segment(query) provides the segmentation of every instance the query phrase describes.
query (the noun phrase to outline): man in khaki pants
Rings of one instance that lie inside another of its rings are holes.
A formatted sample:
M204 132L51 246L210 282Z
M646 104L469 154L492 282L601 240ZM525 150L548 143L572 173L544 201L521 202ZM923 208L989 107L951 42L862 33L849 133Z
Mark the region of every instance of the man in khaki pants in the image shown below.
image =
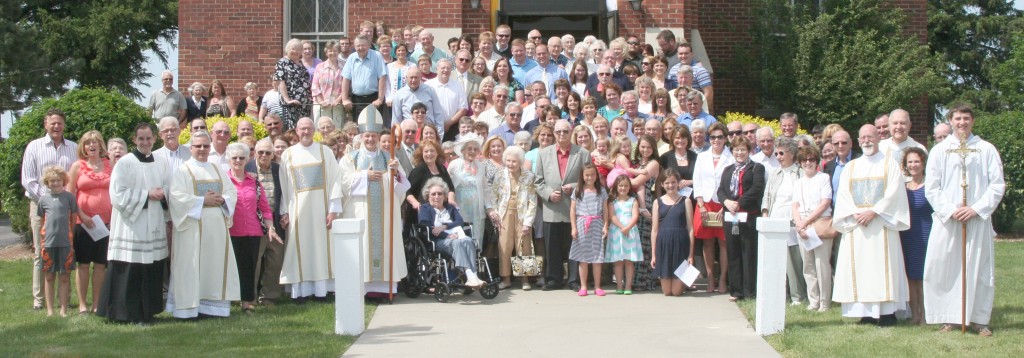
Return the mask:
M41 232L42 219L36 213L38 200L47 190L45 185L41 181L41 176L44 169L53 166L58 166L67 171L77 157L77 144L64 138L65 114L59 109L53 108L48 111L43 122L46 135L29 143L25 150L22 163L21 181L26 195L30 200L29 215L32 230L34 255L32 271L33 275L33 309L39 309L43 308L43 276L40 270Z

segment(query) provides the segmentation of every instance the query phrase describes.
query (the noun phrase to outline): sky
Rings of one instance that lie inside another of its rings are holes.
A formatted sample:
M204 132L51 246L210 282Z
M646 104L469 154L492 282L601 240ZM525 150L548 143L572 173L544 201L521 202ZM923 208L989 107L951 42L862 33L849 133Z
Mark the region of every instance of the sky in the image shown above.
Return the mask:
M143 94L142 98L135 101L145 106L147 99L152 92L161 86L159 78L162 71L166 70L170 70L175 73L175 88L182 87L177 83L178 77L177 73L178 63L178 55L177 48L163 42L161 46L168 54L168 63L166 67L152 53L147 51L147 56L150 60L147 64L146 69L153 75L146 80L144 85L138 86L139 91ZM7 138L7 134L13 120L13 116L10 112L0 114L0 135ZM1024 0L1014 0L1015 9L1024 9ZM175 43L177 42L177 38L175 38Z

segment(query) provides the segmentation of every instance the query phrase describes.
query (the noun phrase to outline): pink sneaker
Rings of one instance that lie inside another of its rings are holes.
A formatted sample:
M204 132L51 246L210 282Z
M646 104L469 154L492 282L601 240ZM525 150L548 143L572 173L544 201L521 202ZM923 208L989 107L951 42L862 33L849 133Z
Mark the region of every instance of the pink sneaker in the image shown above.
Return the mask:
M587 296L588 295L588 291L585 289L580 289L577 294L578 296L583 297Z
M598 296L605 296L605 291L602 291L604 290L597 288L599 289L595 289L595 294Z

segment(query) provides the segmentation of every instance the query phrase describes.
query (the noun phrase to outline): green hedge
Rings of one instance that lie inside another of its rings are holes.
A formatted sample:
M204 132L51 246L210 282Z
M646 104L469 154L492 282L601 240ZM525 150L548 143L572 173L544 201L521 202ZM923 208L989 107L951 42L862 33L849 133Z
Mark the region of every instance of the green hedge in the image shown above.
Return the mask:
M9 132L9 136L0 146L0 177L3 183L0 187L0 198L3 204L3 211L10 216L13 231L26 238L30 237L30 227L27 215L28 209L28 202L21 184L21 164L24 150L29 142L44 135L43 120L46 112L51 108L60 108L67 115L66 122L65 137L76 142L81 135L90 130L99 130L107 141L113 137L119 137L129 141L132 129L137 122L152 121L145 109L119 93L101 89L76 89L67 93L58 99L51 98L42 100L34 104L31 109L15 122Z
M1024 192L1018 184L1024 182L1024 161L1019 160L1024 157L1024 147L1020 143L1020 138L1024 138L1024 131L1020 124L1024 122L1024 112L1015 111L992 115L979 114L974 127L974 133L993 144L999 152L1003 163L1004 176L1006 184L1006 190L1000 206L995 212L993 218L996 231L1002 233L1011 232L1014 228L1014 223L1024 210Z

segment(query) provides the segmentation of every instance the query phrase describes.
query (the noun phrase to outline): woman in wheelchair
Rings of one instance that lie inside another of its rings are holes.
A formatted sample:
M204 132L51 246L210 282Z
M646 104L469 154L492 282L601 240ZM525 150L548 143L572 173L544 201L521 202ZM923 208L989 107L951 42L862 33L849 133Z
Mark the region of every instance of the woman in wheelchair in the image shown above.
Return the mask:
M423 200L427 201L429 205L421 205L418 210L418 224L430 227L430 239L434 242L436 249L452 256L455 261L455 266L464 269L466 276L466 287L478 288L486 284L476 275L476 263L477 253L476 242L465 234L461 228L464 222L457 208L447 202L449 187L440 177L427 179L422 192Z

